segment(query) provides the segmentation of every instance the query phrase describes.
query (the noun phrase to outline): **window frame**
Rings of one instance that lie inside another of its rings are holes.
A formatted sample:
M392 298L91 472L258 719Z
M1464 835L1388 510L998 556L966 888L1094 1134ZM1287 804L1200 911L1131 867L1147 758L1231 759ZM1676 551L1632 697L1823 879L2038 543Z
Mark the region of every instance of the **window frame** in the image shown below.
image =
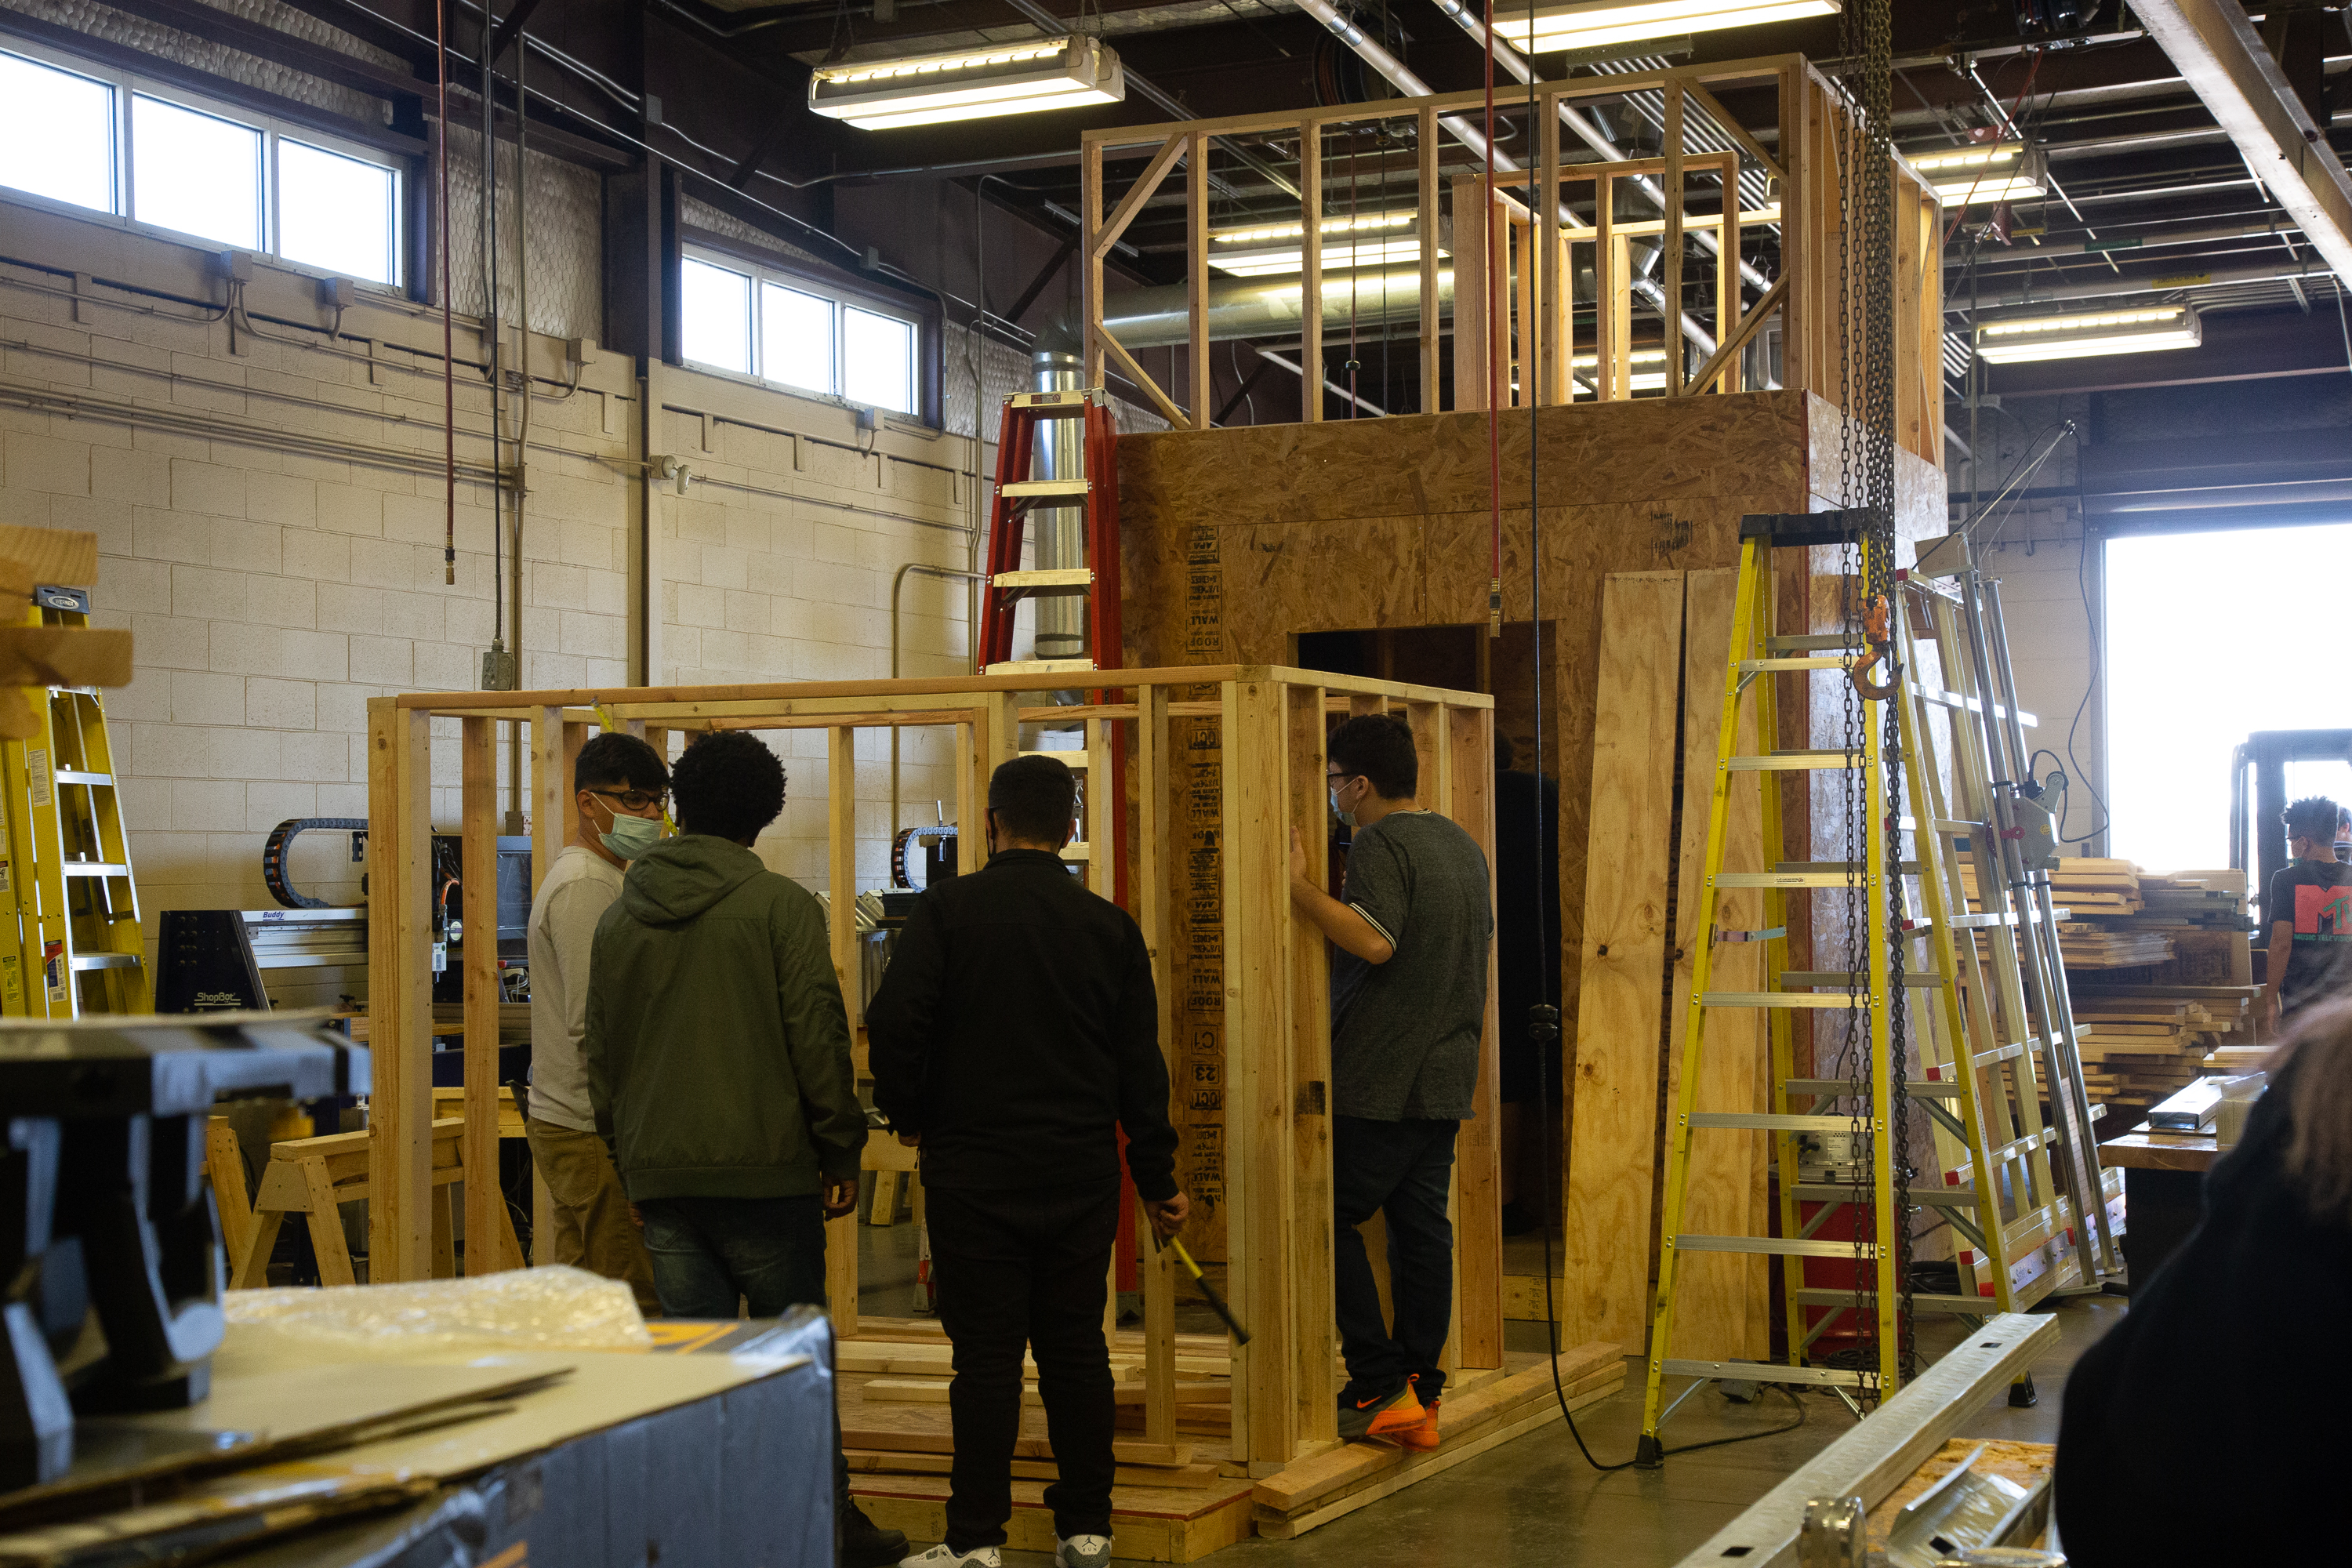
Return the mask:
M819 264L776 257L743 241L690 226L680 226L680 261L694 260L751 277L750 350L753 368L749 374L681 359L705 374L743 377L762 385L848 407L877 406L856 402L836 388L845 384L846 310L853 308L903 321L914 328L910 384L918 407L906 410L882 409L881 413L938 428L940 424L941 313L930 297L877 287L871 280ZM810 388L766 375L763 365L763 286L772 285L827 300L834 317L832 364L835 388Z
M322 129L256 110L114 64L10 34L0 34L0 50L47 68L106 84L113 93L110 155L114 171L111 211L89 207L11 186L0 187L0 198L207 249L235 248L266 258L273 265L312 277L345 279L359 288L406 298L411 258L409 199L415 181L413 160ZM263 243L257 247L236 246L136 217L136 155L132 123L135 100L141 97L257 132L260 140L257 196ZM289 141L383 170L393 178L388 204L390 280L359 278L283 256L278 148L282 141Z

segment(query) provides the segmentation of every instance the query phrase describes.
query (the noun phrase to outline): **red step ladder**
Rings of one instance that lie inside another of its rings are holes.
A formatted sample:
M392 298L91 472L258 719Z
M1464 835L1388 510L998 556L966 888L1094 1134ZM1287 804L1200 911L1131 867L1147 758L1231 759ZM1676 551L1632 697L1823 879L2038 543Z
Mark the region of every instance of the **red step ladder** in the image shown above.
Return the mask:
M1116 433L1107 399L1098 390L1021 393L1007 400L1003 416L978 648L978 664L983 673L1066 674L1116 668L1122 663L1119 605ZM1015 607L1021 599L1078 595L1087 600L1085 619L1090 658L1013 660L1012 656ZM1033 509L1085 508L1086 565L1045 570L1021 570L1027 515ZM1031 478L1037 428L1041 420L1082 419L1082 477L1058 479Z

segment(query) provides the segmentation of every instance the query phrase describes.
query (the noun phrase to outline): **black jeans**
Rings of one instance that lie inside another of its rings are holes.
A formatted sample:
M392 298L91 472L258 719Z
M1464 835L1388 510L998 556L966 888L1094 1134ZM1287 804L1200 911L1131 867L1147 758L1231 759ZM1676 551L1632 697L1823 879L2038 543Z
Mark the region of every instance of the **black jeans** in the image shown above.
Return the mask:
M1338 1324L1351 1384L1359 1399L1387 1392L1414 1375L1423 1403L1440 1396L1444 1376L1437 1363L1450 1331L1453 1235L1448 1212L1449 1180L1459 1122L1454 1120L1379 1121L1342 1116L1333 1118L1332 1164L1336 1229L1334 1292ZM1377 1212L1385 1215L1394 1330L1384 1321L1374 1277L1358 1226Z
M642 1200L636 1206L644 1220L643 1237L662 1309L669 1317L729 1321L737 1318L740 1297L752 1319L776 1318L798 1304L825 1305L825 1231L819 1195L762 1199L697 1196ZM836 1397L835 1415L836 1505L847 1500L847 1469L841 1444Z
M1118 1186L1090 1184L1072 1190L927 1190L928 1223L940 1318L953 1345L951 1493L946 1511L946 1543L959 1553L1004 1542L1012 1508L1010 1467L1021 1425L1024 1343L1034 1352L1058 1479L1044 1492L1059 1536L1109 1535L1116 1401L1101 1321L1120 1202Z

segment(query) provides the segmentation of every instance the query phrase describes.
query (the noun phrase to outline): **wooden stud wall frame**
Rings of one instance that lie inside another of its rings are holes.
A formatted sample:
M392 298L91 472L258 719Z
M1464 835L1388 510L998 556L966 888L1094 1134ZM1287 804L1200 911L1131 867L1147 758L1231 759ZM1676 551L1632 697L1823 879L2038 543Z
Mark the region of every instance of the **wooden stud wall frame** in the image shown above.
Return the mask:
M1212 282L1205 175L1213 137L1239 136L1296 145L1301 194L1301 364L1319 358L1325 311L1304 307L1323 298L1327 240L1306 214L1321 210L1324 161L1353 126L1412 120L1418 129L1410 167L1400 153L1382 187L1411 186L1419 247L1420 413L1484 410L1492 360L1500 360L1506 404L1622 400L1632 397L1633 244L1643 238L1662 244L1663 289L1680 298L1685 253L1682 235L1697 230L1718 237L1696 310L1714 321L1712 344L1688 338L1683 318L1668 319L1656 344L1667 350L1662 393L1671 398L1744 390L1743 351L1777 326L1782 359L1777 384L1842 405L1848 379L1858 379L1860 333L1841 334L1835 319L1842 132L1848 121L1838 91L1801 56L1538 83L1538 156L1533 168L1499 173L1488 224L1476 222L1485 173L1467 147L1441 145L1442 121L1482 103L1476 91L1150 126L1113 127L1081 133L1081 216L1087 260L1080 276L1088 384L1100 384L1108 367L1136 385L1180 429L1207 429ZM1181 166L1185 188L1190 408L1183 407L1105 326L1107 259L1135 219ZM1895 158L1897 440L1906 450L1940 466L1942 346L1940 205L1928 185ZM1656 92L1664 112L1662 156L1610 163L1578 160L1566 154L1560 119L1580 104ZM1727 89L1764 90L1777 95L1777 147L1768 151L1714 96ZM1595 279L1593 316L1582 342L1595 363L1590 378L1580 377L1574 314L1560 280L1588 257ZM1106 212L1105 149L1158 144L1114 206ZM1742 276L1741 235L1769 226L1780 237L1777 277ZM1614 217L1613 186L1636 180L1662 201L1663 217L1622 222ZM1727 198L1744 169L1777 193L1763 208ZM1448 247L1454 291L1450 322L1441 320L1440 242ZM1454 334L1452 401L1442 397L1441 337ZM1323 419L1323 401L1307 374L1303 421ZM1689 341L1707 350L1699 367L1686 375L1679 351ZM1848 378L1839 353L1856 355L1857 378ZM1457 331L1456 322L1482 320L1484 331ZM1859 210L1858 172L1847 198Z
M1233 1458L1261 1476L1336 1443L1328 1002L1324 942L1293 914L1288 895L1290 831L1298 827L1318 868L1326 845L1325 738L1329 722L1355 712L1399 711L1411 722L1421 755L1423 804L1460 823L1493 860L1493 700L1489 696L1259 665L1117 670L1119 688L1087 708L1028 709L1018 704L1034 675L777 685L407 695L370 700L371 1044L376 1054L370 1158L373 1279L380 1282L431 1278L429 816L435 718L458 720L465 866L488 865L496 832L494 721L530 725L535 882L570 830L570 762L595 727L623 728L665 743L667 730L822 728L829 732L831 868L835 888L849 884L857 827L851 772L857 730L909 726L953 727L959 822L972 824L992 768L1014 754L1025 721L1085 721L1089 783L1123 750L1129 799L1089 798L1086 864L1091 886L1115 886L1110 812L1132 810L1126 871L1130 905L1155 958L1164 1051L1171 1053L1169 961L1179 888L1171 819L1171 717L1213 720L1222 732L1222 898L1225 917L1228 1299L1254 1338L1233 1352ZM1475 1371L1504 1366L1494 971L1490 949L1487 1010L1473 1118L1462 1127L1454 1192L1457 1306L1448 1364ZM1147 1440L1173 1440L1175 1356L1172 1267L1145 1250ZM854 1215L828 1237L828 1286L838 1335L857 1332ZM465 1017L469 1068L496 1050L495 973L469 963ZM859 992L853 903L832 902L832 953L856 1026ZM466 1126L496 1128L496 1085L488 1072L467 1074ZM469 1135L465 1143L467 1195L496 1194L493 1144Z

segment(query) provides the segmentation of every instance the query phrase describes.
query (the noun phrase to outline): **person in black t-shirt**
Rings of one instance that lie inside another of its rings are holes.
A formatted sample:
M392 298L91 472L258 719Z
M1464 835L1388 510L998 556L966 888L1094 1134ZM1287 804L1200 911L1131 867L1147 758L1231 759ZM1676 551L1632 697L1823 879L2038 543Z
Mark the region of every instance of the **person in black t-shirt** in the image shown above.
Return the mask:
M2273 876L2263 910L2271 927L2266 981L2259 1016L2273 1031L2315 1003L2352 990L2352 868L2338 857L2335 840L2342 814L2334 800L2315 796L2296 801L2283 815L2294 862Z

